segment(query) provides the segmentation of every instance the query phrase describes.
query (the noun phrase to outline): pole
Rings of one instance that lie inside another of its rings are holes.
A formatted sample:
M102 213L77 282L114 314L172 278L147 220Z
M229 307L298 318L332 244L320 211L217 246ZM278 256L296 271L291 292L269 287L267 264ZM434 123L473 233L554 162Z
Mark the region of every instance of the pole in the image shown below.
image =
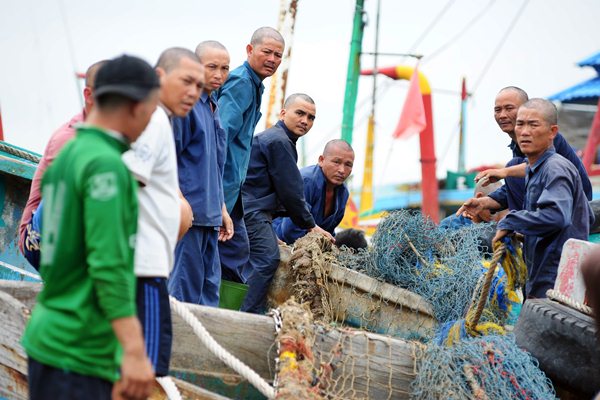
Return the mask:
M4 135L3 128L2 119L1 108L0 111L0 141L4 141Z
M363 179L361 191L360 213L364 213L373 209L373 158L374 148L375 126L376 93L377 85L378 46L379 40L379 32L380 10L381 0L377 1L377 9L375 29L375 45L373 73L373 81L371 103L371 112L368 123L367 134L367 140L365 152L365 161L363 173Z
M362 42L365 23L363 19L364 7L364 0L356 0L355 13L353 23L353 28L349 58L345 93L343 110L342 133L342 139L351 144L352 140L355 107L356 103L358 87L358 79L360 68L360 55L362 47Z
M459 146L458 169L457 173L465 173L465 146L466 124L466 109L467 99L466 82L466 78L463 77L462 81L461 98L460 130L459 135Z

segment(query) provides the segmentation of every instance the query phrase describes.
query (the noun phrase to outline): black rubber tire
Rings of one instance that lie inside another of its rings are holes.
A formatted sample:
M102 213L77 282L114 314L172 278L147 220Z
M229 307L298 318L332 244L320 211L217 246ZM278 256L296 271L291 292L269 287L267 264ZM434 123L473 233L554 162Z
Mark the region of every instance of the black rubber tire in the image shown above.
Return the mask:
M590 206L591 209L594 215L595 219L594 223L589 227L590 234L596 233L600 233L600 200L593 200L589 202Z
M571 308L547 299L532 299L525 302L514 330L517 345L528 351L539 361L540 367L555 384L590 398L600 390L600 345L596 336L596 327L594 319Z

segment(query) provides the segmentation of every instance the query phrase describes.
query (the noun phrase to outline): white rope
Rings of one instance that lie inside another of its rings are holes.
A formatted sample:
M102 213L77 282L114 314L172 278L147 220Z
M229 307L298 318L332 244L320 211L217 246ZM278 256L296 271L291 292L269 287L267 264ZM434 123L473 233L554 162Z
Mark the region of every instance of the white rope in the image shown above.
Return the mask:
M197 318L187 309L185 305L169 295L170 305L181 318L191 326L194 332L203 344L216 356L228 366L238 373L260 391L264 395L270 399L275 399L275 389L272 387L254 371L241 361L232 355L219 344L215 340Z
M181 395L177 387L171 378L172 377L165 376L163 377L157 377L156 380L165 392L169 400L182 400Z
M549 299L554 300L576 310L586 315L593 316L593 312L592 308L584 304L582 304L563 294L553 289L549 289L546 294Z

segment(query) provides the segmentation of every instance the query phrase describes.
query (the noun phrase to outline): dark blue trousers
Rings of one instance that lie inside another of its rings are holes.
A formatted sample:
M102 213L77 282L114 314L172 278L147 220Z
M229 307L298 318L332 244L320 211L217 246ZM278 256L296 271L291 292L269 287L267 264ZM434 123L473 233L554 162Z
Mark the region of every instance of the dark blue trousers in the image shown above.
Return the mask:
M277 237L272 225L272 218L270 214L262 212L254 212L246 215L245 219L250 245L250 256L248 264L251 270L247 283L249 286L247 294L240 311L255 313L263 313L265 309L266 296L270 285L280 261L280 255Z
M178 243L175 250L175 266L168 280L168 289L170 294L180 301L191 303L217 307L219 303L219 290L221 278L221 271L218 248L218 231L213 227L192 226Z
M240 283L246 283L250 272L246 265L249 257L250 251L246 226L244 220L242 201L240 195L230 215L232 219L234 227L234 234L232 238L225 242L219 242L218 246L221 266L222 279Z
M110 400L113 384L109 381L98 377L88 376L66 371L43 364L29 357L28 362L28 374L29 400L78 400L82 399L97 400Z

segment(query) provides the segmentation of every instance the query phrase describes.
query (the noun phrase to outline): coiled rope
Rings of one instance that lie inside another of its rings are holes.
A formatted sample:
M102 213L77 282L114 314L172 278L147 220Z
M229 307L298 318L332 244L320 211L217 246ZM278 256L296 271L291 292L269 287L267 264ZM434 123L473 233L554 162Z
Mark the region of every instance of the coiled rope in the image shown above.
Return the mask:
M194 332L204 346L205 346L216 356L228 366L239 374L255 387L264 395L270 399L275 399L275 389L271 386L261 377L254 371L244 363L231 354L218 343L211 335L197 318L189 311L185 305L169 295L171 307L185 322L191 326Z

